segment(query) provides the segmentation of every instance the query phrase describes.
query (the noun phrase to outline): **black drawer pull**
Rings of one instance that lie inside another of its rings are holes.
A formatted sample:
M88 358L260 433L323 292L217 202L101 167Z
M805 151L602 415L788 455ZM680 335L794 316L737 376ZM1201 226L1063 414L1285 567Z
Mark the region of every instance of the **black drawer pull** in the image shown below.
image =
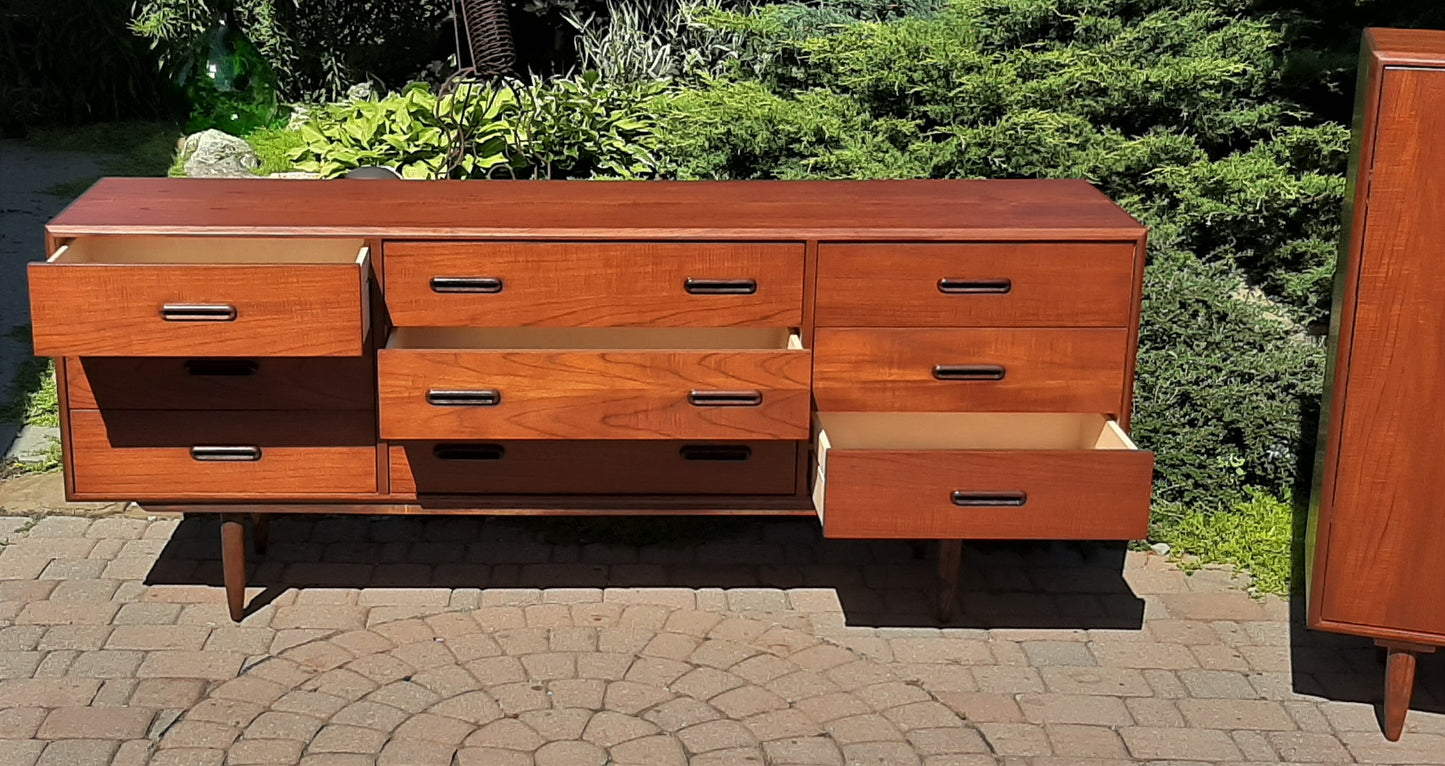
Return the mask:
M1023 507L1027 501L1027 494L1022 491L965 491L959 490L952 493L951 500L954 505L961 507Z
M967 279L941 278L938 283L938 288L941 293L950 294L1007 294L1011 292L1012 283L1010 279Z
M680 454L683 459L689 461L708 461L726 462L748 461L751 456L751 448L745 445L687 445L680 448Z
M433 406L498 406L501 398L499 390L434 390L427 391L426 398L427 402Z
M685 289L687 293L697 295L748 295L755 294L757 290L757 281L753 279L698 279L690 278L685 281Z
M259 367L256 361L241 359L191 359L184 362L184 368L190 375L208 377L235 377L250 376L258 373Z
M688 400L691 405L702 407L747 407L760 405L763 400L763 394L758 391L706 391L694 390L689 392Z
M190 448L190 454L193 460L204 462L255 462L262 459L262 449L257 446L245 446L197 445Z
M505 448L499 444L439 444L434 447L433 454L436 459L447 461L492 461L501 460L505 454Z
M161 307L161 316L164 321L183 322L216 321L215 322L233 321L237 318L238 312L234 306L223 304L166 304Z
M504 284L502 279L486 277L433 277L430 281L430 288L437 293L476 293L493 294L502 292Z
M946 381L1003 381L1006 375L1006 368L1001 365L936 365L933 370L933 375L936 379Z

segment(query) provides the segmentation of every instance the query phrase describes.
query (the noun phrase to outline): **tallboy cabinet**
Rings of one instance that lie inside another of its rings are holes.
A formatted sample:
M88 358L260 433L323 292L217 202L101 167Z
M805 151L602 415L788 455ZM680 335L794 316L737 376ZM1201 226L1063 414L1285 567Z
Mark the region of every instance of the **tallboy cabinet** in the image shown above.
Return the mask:
M1385 709L1386 737L1398 740L1403 730L1414 683L1416 656L1445 643L1445 449L1445 181L1445 32L1372 29L1364 37L1343 243L1337 272L1324 409L1307 548L1310 627L1371 637L1388 652Z
M77 500L113 499L222 514L224 571L233 617L243 614L243 517L256 513L256 541L264 546L266 514L285 512L568 514L816 514L826 537L940 539L940 612L954 604L961 544L964 539L1130 539L1146 533L1153 459L1128 438L1146 230L1092 186L1082 181L671 182L457 182L103 179L47 226L50 259L29 268L35 352L59 358L67 494Z

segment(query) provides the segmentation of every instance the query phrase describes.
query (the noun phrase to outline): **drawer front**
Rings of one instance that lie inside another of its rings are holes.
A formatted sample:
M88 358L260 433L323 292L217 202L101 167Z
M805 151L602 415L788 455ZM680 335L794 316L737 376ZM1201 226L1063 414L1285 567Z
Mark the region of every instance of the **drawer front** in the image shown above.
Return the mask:
M212 498L280 497L304 499L309 496L377 493L377 449L371 413L367 412L105 411L73 409L70 414L70 449L76 493L125 500L202 500Z
M373 358L369 355L360 357L295 358L275 357L237 358L153 358L105 357L65 358L68 403L74 409L139 410L367 410L375 408L375 384Z
M489 442L419 442L393 443L390 447L391 492L402 495L431 494L693 494L738 495L792 494L795 490L799 441L713 442L641 441L537 441Z
M825 537L843 538L1034 539L1138 539L1147 535L1153 459L1151 453L1134 451L1031 451L831 450L814 491L821 505Z
M364 351L368 325L364 264L213 265L59 264L32 264L29 269L34 347L38 356L360 356Z
M389 439L807 439L810 428L809 353L803 350L713 351L464 351L385 349L378 353L381 434Z
M1124 395L1129 336L1125 329L848 329L820 328L815 335L814 391L819 411L927 411L1118 412Z
M1135 243L955 243L921 244L823 244L819 246L816 319L819 326L1096 327L1126 327L1130 325L1135 278Z
M579 326L796 326L801 324L804 250L802 243L716 243L388 242L385 246L385 294L390 315L395 325L418 327Z

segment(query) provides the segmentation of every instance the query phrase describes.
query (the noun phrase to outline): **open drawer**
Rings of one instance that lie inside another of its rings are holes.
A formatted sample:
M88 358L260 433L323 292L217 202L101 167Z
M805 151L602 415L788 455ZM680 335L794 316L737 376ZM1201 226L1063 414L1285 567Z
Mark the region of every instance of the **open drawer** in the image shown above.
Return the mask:
M75 238L59 248L46 262L28 266L35 354L43 356L360 356L363 352L369 324L367 293L369 248L359 239L206 237L190 236L95 236Z
M811 359L797 333L771 328L396 328L378 358L381 437L388 440L505 439L769 439L802 440L809 437Z
M978 539L1137 539L1147 533L1154 454L1139 450L1113 419L1092 414L902 413L820 413L815 420L816 474L813 495L826 538Z

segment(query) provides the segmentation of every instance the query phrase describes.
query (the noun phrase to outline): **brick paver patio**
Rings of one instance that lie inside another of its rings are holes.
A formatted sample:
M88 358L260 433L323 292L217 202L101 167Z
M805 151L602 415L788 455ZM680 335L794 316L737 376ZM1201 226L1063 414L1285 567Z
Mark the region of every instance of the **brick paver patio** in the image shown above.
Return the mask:
M654 532L634 522L623 539L590 520L286 517L273 524L271 550L252 564L252 613L238 626L225 617L215 520L53 517L0 519L0 682L0 766L115 764L496 765L926 764L930 766L1305 763L1445 764L1445 663L1426 656L1406 736L1386 743L1375 718L1383 670L1374 648L1361 640L1307 632L1282 599L1255 600L1224 570L1185 575L1158 556L1093 544L969 545L959 617L942 630L929 620L932 562L907 543L822 541L808 520L657 521L692 543L632 546L615 541Z

